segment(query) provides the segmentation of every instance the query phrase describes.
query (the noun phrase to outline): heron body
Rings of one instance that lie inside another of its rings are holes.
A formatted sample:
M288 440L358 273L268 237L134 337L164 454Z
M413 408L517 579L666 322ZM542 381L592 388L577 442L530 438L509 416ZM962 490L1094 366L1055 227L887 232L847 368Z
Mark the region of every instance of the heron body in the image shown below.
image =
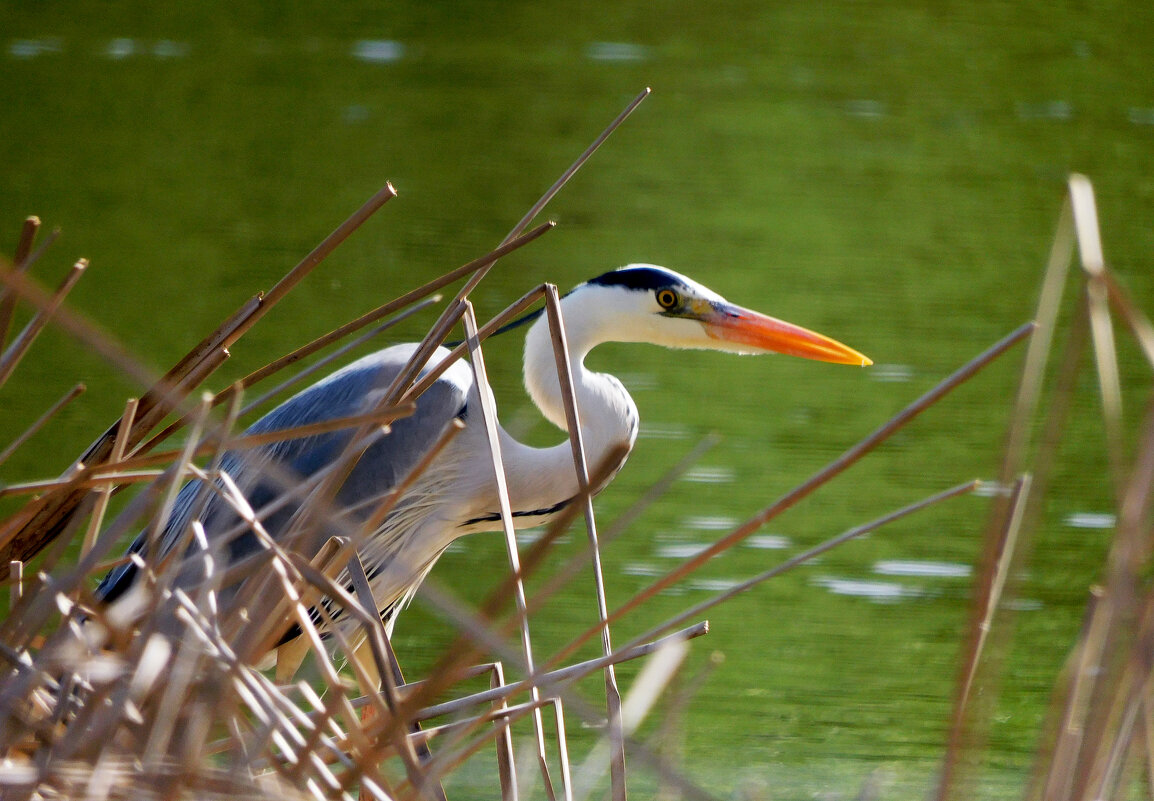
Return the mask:
M376 603L390 631L397 615L449 543L466 534L503 528L487 433L481 417L481 392L468 363L458 360L418 399L415 414L396 421L371 444L348 473L335 497L333 521L355 524L366 519L387 495L405 480L455 419L465 427L406 488L394 507L358 548ZM845 345L793 325L738 307L683 275L654 265L630 265L583 283L560 300L587 463L600 467L610 454L627 454L638 434L639 415L632 399L617 377L585 368L584 358L604 341L635 342L742 353L780 352L825 361L866 365L870 360ZM274 503L286 490L284 476L304 481L333 464L345 450L354 434L348 430L286 440L256 449L226 453L220 468L243 492L273 540L286 534L302 502ZM418 346L406 343L362 357L286 401L251 426L247 433L262 433L371 412ZM524 445L499 427L498 434L514 527L539 526L563 510L578 495L579 481L568 441L544 449ZM524 370L525 388L546 419L565 431L566 416L548 321L540 314L526 334ZM195 515L209 543L236 528L239 517L219 496L199 503L200 482L191 482L181 490L160 540L162 552L171 551ZM96 593L108 602L117 599L137 580L138 567L131 562L107 574ZM225 550L230 564L263 548L251 532L232 537ZM203 574L191 546L176 583L193 586ZM426 371L450 355L441 347L432 356ZM323 525L316 546L341 527ZM146 548L143 534L131 550Z

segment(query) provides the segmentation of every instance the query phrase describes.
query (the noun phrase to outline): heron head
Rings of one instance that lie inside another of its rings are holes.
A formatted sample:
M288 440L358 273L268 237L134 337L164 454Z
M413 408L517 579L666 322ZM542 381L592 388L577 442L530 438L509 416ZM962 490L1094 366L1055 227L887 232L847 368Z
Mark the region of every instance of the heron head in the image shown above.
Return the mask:
M570 296L595 303L593 317L604 338L616 341L648 342L669 347L715 350L747 354L771 352L828 362L866 366L873 363L870 359L852 348L823 335L733 304L706 287L672 270L650 264L634 264L601 275L578 287Z

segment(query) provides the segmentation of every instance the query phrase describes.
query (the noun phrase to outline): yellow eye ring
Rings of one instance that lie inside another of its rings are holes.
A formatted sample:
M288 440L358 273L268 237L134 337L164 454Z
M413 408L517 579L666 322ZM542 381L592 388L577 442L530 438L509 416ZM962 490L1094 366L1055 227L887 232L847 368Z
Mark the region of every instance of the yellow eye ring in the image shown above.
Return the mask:
M678 303L678 296L676 292L671 289L660 289L656 294L656 299L659 305L665 309L673 309Z

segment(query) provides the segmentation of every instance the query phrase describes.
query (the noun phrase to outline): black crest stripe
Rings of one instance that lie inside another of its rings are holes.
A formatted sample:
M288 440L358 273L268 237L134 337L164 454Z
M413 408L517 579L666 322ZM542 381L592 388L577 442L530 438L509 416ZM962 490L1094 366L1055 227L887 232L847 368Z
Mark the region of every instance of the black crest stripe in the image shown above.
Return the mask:
M682 283L667 271L651 267L631 267L608 272L587 282L589 284L605 286L620 286L635 290L648 291Z

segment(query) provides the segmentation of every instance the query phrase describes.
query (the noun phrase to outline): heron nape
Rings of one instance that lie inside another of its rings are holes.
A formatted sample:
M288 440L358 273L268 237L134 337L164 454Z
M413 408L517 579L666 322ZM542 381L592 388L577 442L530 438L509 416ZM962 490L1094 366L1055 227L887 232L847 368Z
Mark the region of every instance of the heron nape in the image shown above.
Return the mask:
M479 388L468 362L456 361L419 397L414 414L397 420L363 452L336 492L329 521L346 514L354 523L365 518L391 490L405 480L454 419L465 427L412 481L379 526L357 548L389 635L397 616L444 550L459 536L503 528L488 436L482 423ZM736 306L702 285L669 269L636 263L590 279L562 297L561 305L587 464L601 467L611 453L620 455L620 464L608 465L613 476L637 438L639 419L634 401L616 376L587 370L583 360L592 349L604 342L633 342L743 354L774 352L827 362L866 366L872 362L856 350L812 331ZM305 482L341 457L354 434L346 429L224 454L219 468L244 494L271 538L283 541L303 502L274 503L287 492L283 475ZM249 427L248 434L272 432L371 412L418 346L402 343L365 356L290 398ZM501 428L498 433L514 527L527 529L547 522L578 497L579 482L569 442L539 449L519 442ZM171 555L196 517L210 548L214 539L231 535L220 552L226 564L234 564L264 548L252 531L237 530L240 519L232 506L214 492L201 499L199 480L183 486L156 541L162 556ZM539 311L525 336L524 381L529 395L547 420L566 431L566 414L548 321ZM139 581L142 561L135 558L107 573L95 594L104 602L114 603ZM198 564L208 552L202 544L184 546L175 586L190 591L206 575ZM143 532L129 550L139 554L149 547ZM425 370L446 358L450 351L438 347ZM285 638L299 631L285 620ZM227 609L227 588L222 591L221 610Z

